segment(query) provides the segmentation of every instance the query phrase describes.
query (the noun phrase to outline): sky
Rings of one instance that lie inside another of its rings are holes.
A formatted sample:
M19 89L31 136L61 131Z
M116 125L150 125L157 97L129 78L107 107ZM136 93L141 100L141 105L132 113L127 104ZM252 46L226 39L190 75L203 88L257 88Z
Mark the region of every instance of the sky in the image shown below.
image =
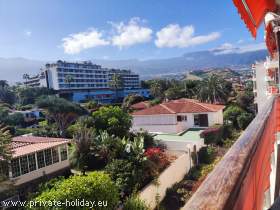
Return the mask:
M113 60L128 59L138 59L143 60L176 57L188 52L204 50L223 49L222 53L228 53L234 51L251 51L265 48L263 41L263 28L259 29L257 39L253 39L238 14L231 0L0 0L0 57L8 58L13 57L21 57L39 60L55 60L59 59L74 60L107 59Z

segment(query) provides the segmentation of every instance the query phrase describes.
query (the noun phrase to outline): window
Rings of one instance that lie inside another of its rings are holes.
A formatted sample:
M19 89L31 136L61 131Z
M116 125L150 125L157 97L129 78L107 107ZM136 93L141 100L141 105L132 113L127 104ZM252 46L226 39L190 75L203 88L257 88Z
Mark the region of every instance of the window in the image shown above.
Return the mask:
M20 167L19 158L17 158L12 160L11 161L12 176L13 177L15 177L20 176L21 172L20 171Z
M42 151L38 152L37 153L37 160L38 168L42 168L45 167L45 163L44 152Z
M186 121L187 121L187 116L185 115L178 115L177 118L177 122Z
M53 164L52 163L52 158L51 149L46 149L45 151L44 149L45 160L46 166Z
M28 161L27 156L24 156L20 157L20 164L21 170L21 174L25 174L29 172L28 165Z
M67 147L68 146L64 145L60 147L61 161L67 160Z
M194 116L194 125L200 127L208 127L208 115L206 114L197 114L195 115Z
M33 154L28 155L28 159L29 171L33 171L36 170L36 164L35 153Z
M52 148L52 155L53 163L55 163L59 162L58 148Z

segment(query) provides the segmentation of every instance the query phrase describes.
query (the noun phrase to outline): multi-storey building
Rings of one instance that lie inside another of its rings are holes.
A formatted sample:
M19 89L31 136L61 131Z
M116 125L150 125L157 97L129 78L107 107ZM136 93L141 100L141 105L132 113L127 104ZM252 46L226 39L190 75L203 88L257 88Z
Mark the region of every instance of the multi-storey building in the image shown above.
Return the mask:
M23 77L26 79L25 84L34 87L47 87L56 90L61 94L67 94L71 96L74 101L81 101L91 99L104 103L109 103L120 99L130 94L138 94L149 98L149 91L145 89L140 89L140 84L139 75L133 73L129 70L111 69L103 68L99 65L93 64L89 61L83 62L68 62L59 60L56 63L48 64L42 69L40 74L33 77ZM112 87L110 85L114 74L119 75L122 81L122 87L118 90L119 94L115 94L116 90Z
M123 88L126 89L136 89L140 88L140 82L139 75L134 73L129 70L111 69L109 71L109 85L112 80L114 74L115 75L119 75L121 79L123 84Z

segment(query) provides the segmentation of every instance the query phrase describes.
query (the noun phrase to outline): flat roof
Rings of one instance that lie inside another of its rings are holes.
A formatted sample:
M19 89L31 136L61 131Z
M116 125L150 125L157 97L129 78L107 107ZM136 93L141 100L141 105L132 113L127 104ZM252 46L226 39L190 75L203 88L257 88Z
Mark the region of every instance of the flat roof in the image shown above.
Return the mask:
M191 128L180 134L157 134L153 137L157 140L170 141L197 141L202 140L204 139L200 137L201 132L205 129L197 128Z

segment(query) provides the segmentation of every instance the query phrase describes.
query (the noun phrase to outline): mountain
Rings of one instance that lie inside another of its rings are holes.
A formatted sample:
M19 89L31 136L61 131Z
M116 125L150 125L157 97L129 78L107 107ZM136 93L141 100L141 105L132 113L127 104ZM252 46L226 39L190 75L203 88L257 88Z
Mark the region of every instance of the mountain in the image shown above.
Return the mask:
M21 82L23 81L22 77L24 73L29 73L30 75L38 73L40 68L41 67L46 63L43 61L34 60L22 58L0 58L0 80L6 80L10 82L10 83Z
M239 53L241 52L224 53L218 50L209 50L207 51L200 51L187 53L182 56L165 59L154 59L141 61L136 59L124 60L110 60L92 59L93 62L108 68L117 68L130 69L137 73L139 73L142 78L148 78L172 73L174 74L181 73L192 70L198 70L210 68L239 67L249 66L259 60L264 60L267 55L267 50L258 50L258 51ZM31 75L39 72L39 69L47 62L43 61L33 60L22 58L0 58L0 79L4 79L13 82L22 81L22 75L27 72Z

